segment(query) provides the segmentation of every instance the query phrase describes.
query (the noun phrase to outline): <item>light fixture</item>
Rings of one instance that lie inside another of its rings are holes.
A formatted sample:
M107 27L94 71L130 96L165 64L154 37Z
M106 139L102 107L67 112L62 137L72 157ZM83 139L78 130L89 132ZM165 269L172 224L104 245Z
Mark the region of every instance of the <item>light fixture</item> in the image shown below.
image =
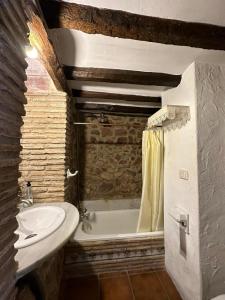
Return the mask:
M36 48L31 46L32 45L29 45L25 47L25 52L27 57L29 58L36 59L38 56L38 52Z

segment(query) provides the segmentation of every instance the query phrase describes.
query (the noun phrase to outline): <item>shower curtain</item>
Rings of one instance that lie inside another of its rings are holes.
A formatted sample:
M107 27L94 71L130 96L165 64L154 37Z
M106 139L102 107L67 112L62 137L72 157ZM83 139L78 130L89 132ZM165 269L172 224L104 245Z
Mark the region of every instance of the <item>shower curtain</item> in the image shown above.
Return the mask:
M138 232L160 231L163 230L163 158L164 154L163 135L163 130L146 130L143 132L142 145L142 179L143 183L142 188L142 194L137 231Z

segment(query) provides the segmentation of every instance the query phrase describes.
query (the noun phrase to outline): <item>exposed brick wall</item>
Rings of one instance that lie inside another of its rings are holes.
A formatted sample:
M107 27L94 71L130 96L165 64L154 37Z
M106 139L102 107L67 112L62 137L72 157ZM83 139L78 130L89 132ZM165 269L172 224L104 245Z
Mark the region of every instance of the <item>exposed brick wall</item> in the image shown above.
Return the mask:
M103 199L140 198L142 187L142 152L141 148L142 138L142 132L146 126L147 118L140 117L120 116L107 116L109 123L123 124L124 126L114 127L105 127L99 126L95 116L89 116L84 114L80 116L80 120L91 123L96 122L96 126L80 126L76 129L79 133L79 141L80 147L78 156L79 160L80 180L80 191L81 199L86 200Z
M17 222L15 216L17 214L18 188L19 166L20 159L19 154L21 149L20 144L20 128L22 124L22 116L24 113L24 104L26 100L24 93L26 89L24 82L26 78L25 70L27 66L24 56L23 49L27 39L26 35L28 30L24 13L21 1L12 1L2 0L0 4L0 96L0 187L0 300L9 300L14 299L15 293L15 274L17 266L14 259L16 252L14 244L17 239L14 232L17 227Z
M70 163L70 120L67 119L70 117L70 104L66 94L57 92L52 92L49 94L40 93L27 95L26 116L23 118L24 124L22 128L22 136L21 143L23 147L21 154L22 161L20 165L21 177L20 184L22 188L25 181L31 181L34 200L36 202L52 202L69 200L70 195L68 186L69 182L66 178L66 171L69 167Z
M39 58L33 59L29 58L25 58L28 64L28 68L26 70L27 77L26 86L28 91L32 91L34 93L42 92L47 90L50 94L51 91L56 91L56 89L52 80L48 73L42 64Z

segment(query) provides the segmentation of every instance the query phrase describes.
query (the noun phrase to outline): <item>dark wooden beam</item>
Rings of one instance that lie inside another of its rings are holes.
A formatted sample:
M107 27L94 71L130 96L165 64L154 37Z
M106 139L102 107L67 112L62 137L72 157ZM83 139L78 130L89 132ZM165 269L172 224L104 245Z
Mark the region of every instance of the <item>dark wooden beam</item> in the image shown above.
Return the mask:
M146 72L126 70L113 69L99 68L91 68L68 66L64 66L64 72L67 79L68 80L92 81L97 82L120 83L143 85L147 85L169 87L174 87L178 86L181 80L181 75L175 75L163 73Z
M29 40L32 46L36 48L39 54L39 58L42 63L49 74L57 90L62 91L69 91L67 85L63 70L56 55L55 50L49 38L47 31L39 13L37 9L33 4L33 2L29 0L26 4L26 10L29 15L28 26L30 30Z
M225 27L208 24L200 23L187 22L176 20L140 15L118 10L102 9L95 7L60 1L42 0L41 3L42 9L48 25L51 28L66 28L79 30L91 34L102 34L108 36L146 41L158 43L169 44L194 47L199 48L221 50L225 50Z
M156 112L159 108L155 108L137 107L126 106L114 105L99 104L81 103L76 103L75 105L76 109L82 112L95 113L104 113L111 114L126 115L124 114L132 115L149 116Z
M148 102L161 104L161 97L146 96L134 95L120 94L110 93L100 92L88 91L72 89L72 96L74 97L81 98L92 99L119 100L131 102Z

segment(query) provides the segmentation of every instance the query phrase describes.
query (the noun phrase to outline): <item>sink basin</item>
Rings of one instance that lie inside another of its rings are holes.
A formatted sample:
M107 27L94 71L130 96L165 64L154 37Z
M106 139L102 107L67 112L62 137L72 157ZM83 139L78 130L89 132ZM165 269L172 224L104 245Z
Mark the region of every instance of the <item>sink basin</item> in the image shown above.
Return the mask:
M63 208L55 206L39 206L41 207L28 208L21 212L17 216L17 220L20 227L14 232L19 235L19 238L15 244L15 248L19 249L26 247L35 243L45 238L58 229L62 224L65 218L65 211Z
M18 280L39 267L45 261L51 256L59 251L69 240L73 234L79 222L79 213L76 207L70 203L66 202L54 202L50 203L34 203L32 207L27 208L18 214L17 218L20 223L18 230L16 231L20 237L16 244L16 248L19 248L15 256L15 259L18 265L16 273L16 280ZM31 238L25 239L28 235ZM32 234L38 234L36 235L32 237Z

